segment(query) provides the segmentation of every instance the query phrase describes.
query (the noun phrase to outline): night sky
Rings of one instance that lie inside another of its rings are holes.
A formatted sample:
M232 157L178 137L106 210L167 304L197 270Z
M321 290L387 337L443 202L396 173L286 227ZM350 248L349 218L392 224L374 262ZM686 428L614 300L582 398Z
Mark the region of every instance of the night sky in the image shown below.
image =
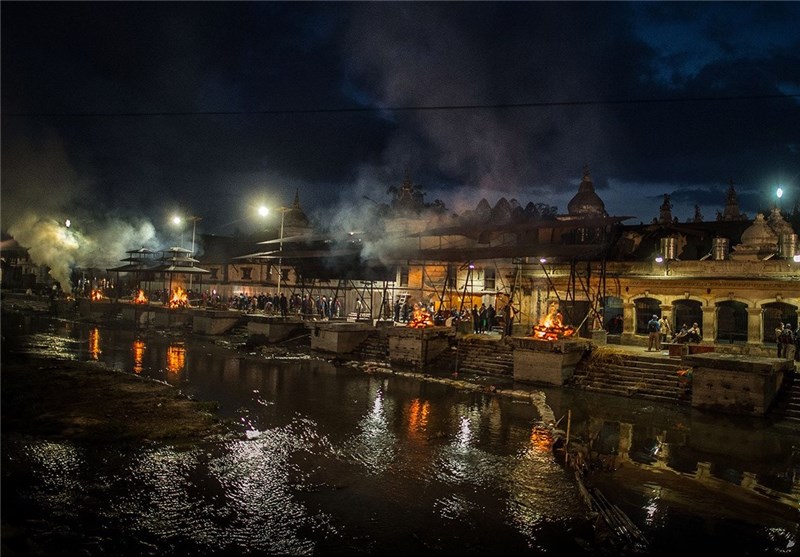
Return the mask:
M440 199L454 213L473 208L482 197L493 205L501 197L556 206L563 213L587 166L610 215L635 217L626 223L651 222L666 193L680 222L692 218L696 204L707 221L723 209L729 181L733 179L742 209L750 217L774 204L779 184L786 191L780 206L791 210L800 196L800 2L435 2L1 2L2 31L2 228L27 245L34 245L49 227L71 217L78 247L54 246L80 264L105 257L116 263L133 247L177 242L167 219L175 210L199 217L198 232L227 235L261 226L254 213L256 204L290 205L297 191L306 214L318 222L342 222L363 204L389 201L387 187L400 185L406 172L423 188L427 203Z

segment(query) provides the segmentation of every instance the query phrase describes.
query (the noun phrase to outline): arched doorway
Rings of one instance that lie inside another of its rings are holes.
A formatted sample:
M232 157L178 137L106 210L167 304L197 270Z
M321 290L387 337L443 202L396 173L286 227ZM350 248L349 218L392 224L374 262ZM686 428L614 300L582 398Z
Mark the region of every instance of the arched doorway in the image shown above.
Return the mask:
M621 334L623 327L623 300L615 296L609 296L602 299L602 306L603 324L609 334Z
M702 306L701 302L693 300L678 300L673 303L674 324L674 328L677 332L685 323L690 328L695 321L702 328L703 321L702 316Z
M797 306L792 305L784 302L774 302L762 305L763 311L763 334L765 342L776 342L776 333L775 329L781 324L790 323L794 331L797 327Z
M658 299L646 297L635 300L636 318L636 334L647 335L647 323L652 317L654 315L660 316L661 312L660 307L661 303Z
M747 304L736 301L724 301L717 304L717 336L716 341L720 343L727 342L731 344L735 342L747 342L748 321Z

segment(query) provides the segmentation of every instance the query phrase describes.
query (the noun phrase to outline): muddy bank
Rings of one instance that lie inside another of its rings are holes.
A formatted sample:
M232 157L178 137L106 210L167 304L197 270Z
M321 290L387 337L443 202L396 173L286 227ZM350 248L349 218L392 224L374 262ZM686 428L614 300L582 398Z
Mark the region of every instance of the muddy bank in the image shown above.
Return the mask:
M25 436L99 443L118 442L160 442L181 443L196 442L233 435L231 427L216 417L216 403L190 400L174 387L127 373L112 370L94 363L42 358L7 356L3 359L0 380L2 399L2 434L5 440L10 436Z

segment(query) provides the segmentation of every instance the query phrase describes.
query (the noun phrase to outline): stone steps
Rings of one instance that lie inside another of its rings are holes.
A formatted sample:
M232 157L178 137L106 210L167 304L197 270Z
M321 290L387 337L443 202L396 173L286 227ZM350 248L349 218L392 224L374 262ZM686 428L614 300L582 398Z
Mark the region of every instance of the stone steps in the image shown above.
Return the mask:
M677 372L682 367L679 361L664 358L631 354L619 354L610 359L596 360L590 357L583 359L576 367L573 376L566 386L587 391L666 402L677 402L684 403L688 401L686 390L681 386Z
M476 339L468 338L459 340L457 351L457 368L459 372L505 376L513 376L513 352L512 347L499 339Z

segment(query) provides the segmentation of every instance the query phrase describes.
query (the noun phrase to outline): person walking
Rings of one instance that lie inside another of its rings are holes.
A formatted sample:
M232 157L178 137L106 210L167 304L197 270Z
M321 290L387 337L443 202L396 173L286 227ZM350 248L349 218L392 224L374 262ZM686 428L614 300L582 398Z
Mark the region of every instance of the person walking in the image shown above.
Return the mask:
M648 347L647 351L654 351L652 350L660 351L660 327L661 327L658 316L654 314L647 325L648 335Z

